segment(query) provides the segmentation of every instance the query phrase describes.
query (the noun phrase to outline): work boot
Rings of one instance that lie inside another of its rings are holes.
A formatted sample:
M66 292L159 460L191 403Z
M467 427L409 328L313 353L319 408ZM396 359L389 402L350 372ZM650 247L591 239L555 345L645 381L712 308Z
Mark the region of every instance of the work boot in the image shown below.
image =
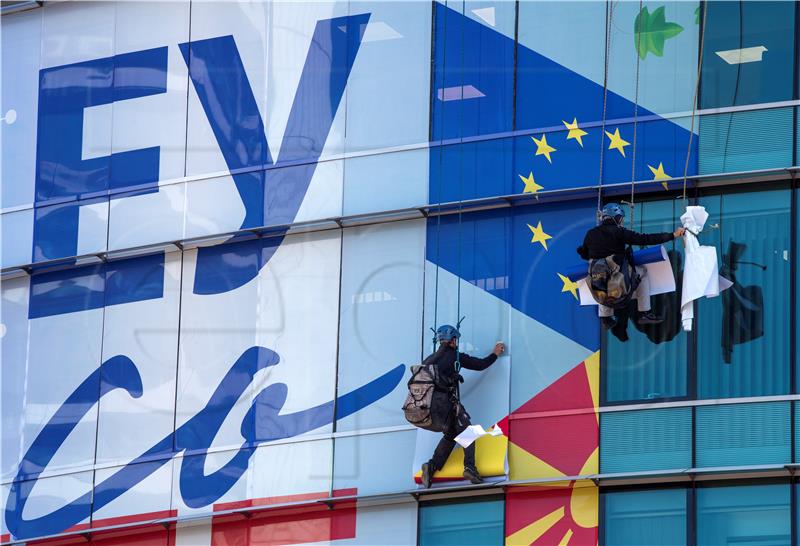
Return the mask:
M424 463L421 468L422 472L421 476L421 480L423 487L427 489L431 487L433 476L435 472L432 461L427 461L429 462Z
M600 317L600 320L602 325L604 329L609 330L615 326L617 322L616 317L612 316L608 317Z
M464 467L463 477L469 481L474 484L479 484L483 482L483 480L476 468L472 467Z
M657 324L663 322L663 318L656 315L651 311L644 312L639 312L637 316L637 324Z

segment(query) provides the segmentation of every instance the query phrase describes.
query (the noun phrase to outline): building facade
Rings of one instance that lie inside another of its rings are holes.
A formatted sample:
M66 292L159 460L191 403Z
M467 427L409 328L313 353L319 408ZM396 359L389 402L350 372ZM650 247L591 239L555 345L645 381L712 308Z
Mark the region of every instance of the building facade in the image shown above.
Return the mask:
M798 30L800 11L794 2L316 1L312 2L4 2L2 10L2 329L2 543L182 546L302 544L782 545L798 544L798 445L797 300ZM595 306L583 305L567 271L582 264L575 250L595 221L599 204L625 200L629 226L642 231L673 231L687 205L703 205L711 216L699 240L717 249L722 274L735 283L722 296L697 301L692 331L680 328L680 291L685 253L681 243L665 244L678 289L652 298L663 324L640 326L622 316L613 331L601 331ZM429 491L418 487L420 465L429 457L439 436L408 425L401 411L409 368L432 350L430 328L463 318L461 348L482 357L501 339L509 350L485 372L463 372L462 398L474 422L498 432L478 439L478 467L487 482L476 487L460 479L464 453L457 448Z

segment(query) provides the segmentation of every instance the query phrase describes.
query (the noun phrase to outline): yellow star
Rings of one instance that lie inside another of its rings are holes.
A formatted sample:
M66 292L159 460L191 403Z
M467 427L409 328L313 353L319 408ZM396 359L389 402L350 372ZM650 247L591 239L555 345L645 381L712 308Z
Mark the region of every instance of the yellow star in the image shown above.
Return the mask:
M570 292L576 300L579 300L577 292L578 288L578 283L572 281L567 277L559 273L557 274L563 283L563 286L561 292Z
M583 147L582 140L582 136L589 134L578 127L578 123L576 117L571 124L566 122L562 120L562 122L569 131L566 139L576 139L582 148Z
M624 147L630 145L630 143L621 138L618 127L613 134L605 131L606 135L611 139L608 150L616 149L625 157Z
M531 241L531 243L541 243L545 250L549 250L548 249L546 241L552 237L544 232L542 226L541 221L539 221L537 227L534 227L529 224L527 225L533 234Z
M529 193L536 194L539 190L544 188L535 182L532 172L530 172L527 178L522 176L523 175L518 175L520 179L524 182L525 186L523 193Z
M547 158L548 162L552 163L550 153L556 151L556 149L548 145L546 138L546 135L542 134L541 140L531 137L537 145L537 150L535 154L536 156L543 155Z
M657 169L653 167L648 164L648 168L650 169L654 176L654 180L658 181L659 180L663 180L661 181L672 179L669 175L665 173L662 162L660 162ZM666 189L668 189L668 185L667 182L662 182L662 186Z

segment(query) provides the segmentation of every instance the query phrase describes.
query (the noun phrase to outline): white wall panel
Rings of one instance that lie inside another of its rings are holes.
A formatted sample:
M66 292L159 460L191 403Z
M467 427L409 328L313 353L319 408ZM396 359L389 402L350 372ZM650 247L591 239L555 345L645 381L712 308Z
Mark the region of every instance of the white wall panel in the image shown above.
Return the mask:
M351 15L369 13L370 19L363 35L363 41L355 60L347 91L347 121L346 150L350 152L407 144L427 142L429 130L431 30L432 9L430 3L417 1L399 2L367 1L350 2L349 11Z
M271 12L273 8L271 3L255 1L215 2L193 2L191 13L191 40L196 41L232 35L263 121L269 117L266 107L267 87L267 64L269 56ZM228 169L195 89L190 84L188 107L186 174L191 175L226 172ZM231 184L229 190L235 194L235 187Z
M102 333L104 308L99 308L32 319L28 321L28 361L14 361L11 365L25 367L24 397L20 401L24 404L15 410L23 414L24 424L21 457L45 425L73 391L97 369L101 361ZM48 472L89 466L94 462L97 418L97 406L93 406L83 417L60 447L47 467ZM70 279L53 282L49 289L71 283L78 285L88 282L88 273L84 271L83 276L76 276Z
M0 376L2 387L2 455L0 459L2 482L13 480L17 470L17 465L24 454L25 420L26 377L29 346L28 341L28 300L29 278L25 276L2 281L2 305L0 305L0 319L2 335L0 346L0 356L3 364L0 368Z
M347 392L401 364L409 366L420 362L422 348L423 272L426 225L423 219L347 229L343 231L343 247L341 319L339 350L339 393ZM391 394L355 414L340 420L337 431L407 424L400 409L406 393L405 384L407 373Z
M122 389L115 389L101 398L97 442L97 463L126 462L143 453L174 431L175 386L177 369L177 353L180 298L181 252L165 253L163 268L150 265L141 267L143 275L164 276L163 297L106 307L103 334L103 362L117 355L125 355L133 361L141 377L143 389L141 396L135 399ZM137 434L119 434L126 431L136 430Z
M0 195L0 204L3 208L33 203L34 197L37 114L42 28L42 9L19 14L12 17L3 17L0 38L2 46L2 102L0 106L0 117L5 117L8 111L13 110L16 115L15 123L0 122L0 130L2 134L2 189Z
M170 461L160 467L158 462L138 463L140 465L152 467L155 471L107 505L99 509L94 509L92 515L93 522L126 516L138 516L142 514L151 514L150 518L163 517L168 517L168 512L171 508L172 478L173 461ZM121 468L117 467L109 467L96 470L95 483L99 484L111 478ZM109 525L101 521L99 525ZM93 525L98 526L98 522Z
M4 213L0 218L0 232L2 232L2 245L0 249L0 261L3 268L30 263L33 238L33 226L34 212L32 208L13 212Z
M329 496L332 485L333 459L333 440L320 440L262 446L256 449L250 465L252 473L249 478L246 498L257 499L319 493L324 497ZM279 498L275 502L281 502Z
M415 430L402 431L342 437L336 438L334 477L334 489L357 488L360 495L406 491L416 487L413 478L413 465L417 434Z

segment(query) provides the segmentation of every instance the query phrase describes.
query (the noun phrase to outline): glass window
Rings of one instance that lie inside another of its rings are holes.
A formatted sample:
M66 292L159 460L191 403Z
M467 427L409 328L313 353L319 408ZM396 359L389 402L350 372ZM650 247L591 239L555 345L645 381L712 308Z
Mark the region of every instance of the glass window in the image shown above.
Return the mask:
M793 108L787 107L704 115L699 118L698 159L700 174L727 172L736 172L784 167L792 164L792 139L794 119ZM753 136L758 134L758 144L754 145Z
M700 101L700 108L716 108L740 105L791 100L793 95L794 38L795 6L793 2L706 2L706 16Z
M337 431L407 424L401 412L397 411L408 392L405 385L406 368L420 361L423 344L423 310L424 250L426 231L425 220L406 221L343 229L339 346L338 392L344 395L387 373L400 374L394 389L391 393L360 411L344 418L337 424ZM429 349L429 337L424 335L424 349Z
M652 546L674 546L687 544L687 491L683 489L665 489L649 491L628 491L604 493L604 545L609 546L638 546L646 544Z
M638 115L642 116L648 112L660 114L691 110L697 74L698 44L699 26L696 21L699 1L685 1L681 2L643 2L619 2L610 10L608 80L609 90L625 98L626 102L608 101L607 115L610 119L635 115L634 102L638 101ZM602 32L605 25L594 20L595 32ZM604 48L594 54L602 58ZM602 75L597 81L602 85Z
M790 489L788 484L702 488L697 490L697 546L713 546L730 544L768 546L790 545L791 541Z
M698 201L710 214L706 229L700 237L701 243L716 246L721 267L720 273L735 283L717 298L699 300L697 304L697 398L715 398L789 394L789 367L790 303L787 291L790 278L790 215L791 196L788 189L753 193L741 193L703 197Z
M680 290L684 258L682 244L667 244L679 291L652 297L653 310L666 318L662 324L640 328L614 329L608 336L604 355L603 394L605 403L688 397L696 390L698 398L718 398L788 394L790 389L789 353L791 304L787 289L790 281L791 195L787 188L765 191L704 196L698 201L711 215L700 238L702 245L716 246L721 275L733 281L735 285L717 298L702 298L696 303L694 334L690 337L683 333L680 324ZM665 231L674 228L683 209L683 201L646 202L638 207L634 229L645 232ZM688 351L696 355L696 389L688 379ZM692 352L687 350L688 339L694 344ZM623 343L618 338L626 335L631 339Z
M463 316L467 317L461 326L460 350L482 359L489 354L498 340L508 340L512 313L509 309L511 272L510 225L507 211L490 210L460 215L456 214L428 219L425 274L423 355L430 355L431 339L428 335L429 328L444 324L454 324ZM509 413L510 368L501 361L483 371L464 370L463 374L465 381L461 388L462 399L474 422L495 423Z
M665 317L664 323L652 325L638 325L628 320L627 329L621 321L607 337L605 352L605 376L604 393L606 402L613 402L684 397L688 396L688 384L686 336L681 329L680 316L680 295L678 291L654 296L651 300L654 312ZM645 233L672 231L677 224L682 202L670 200L644 203L639 204L630 228ZM672 242L665 245L676 276L676 283L680 285L683 266L683 245ZM629 341L621 342L627 336Z
M601 473L610 473L690 468L692 464L692 407L677 407L642 410L605 412L601 414L600 447Z
M345 145L348 152L370 150L387 146L422 143L428 140L429 130L431 34L432 9L429 2L388 2L369 0L349 2L349 15L370 14L347 86L346 101L346 124Z
M440 546L471 544L487 546L492 545L500 545L504 543L504 501L500 499L465 502L434 504L424 504L420 506L419 521L419 546L433 545Z
M481 3L456 1L447 4L436 2L434 6L434 79L432 103L432 138L436 140L495 133L511 130L514 101L514 29L515 5L508 2L493 2Z

